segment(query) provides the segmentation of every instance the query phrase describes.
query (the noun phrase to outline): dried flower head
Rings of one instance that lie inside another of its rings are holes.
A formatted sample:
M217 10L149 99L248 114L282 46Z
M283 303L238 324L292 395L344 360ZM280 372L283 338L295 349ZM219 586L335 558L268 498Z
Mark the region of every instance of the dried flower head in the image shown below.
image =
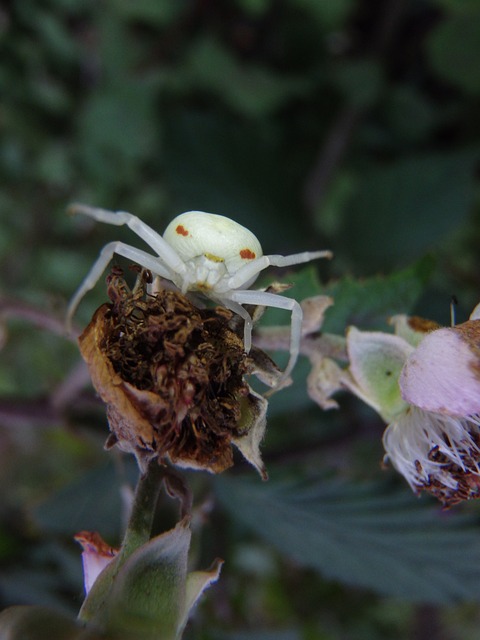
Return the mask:
M111 302L100 307L79 339L81 352L89 367L94 386L106 404L111 433L106 446L118 445L122 450L134 452L142 468L153 457L183 466L221 472L233 464L232 444L236 445L247 459L266 477L259 451L259 445L264 433L267 401L251 389L245 380L246 373L263 373L262 379L274 379L280 374L269 358L253 349L248 357L244 352L242 340L235 331L231 312L223 308L198 308L180 292L159 288L153 293L146 292L152 276L142 269L133 290L129 289L118 268L108 278L108 292Z

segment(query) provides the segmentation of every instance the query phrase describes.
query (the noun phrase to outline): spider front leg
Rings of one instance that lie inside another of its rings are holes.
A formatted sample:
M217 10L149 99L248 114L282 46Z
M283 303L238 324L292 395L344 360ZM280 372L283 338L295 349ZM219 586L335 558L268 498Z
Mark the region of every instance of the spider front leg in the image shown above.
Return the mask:
M296 300L276 294L261 291L249 290L238 290L230 293L228 297L231 301L241 304L247 304L258 305L289 310L291 314L290 344L289 348L290 356L286 367L276 386L281 386L289 376L295 365L299 355L303 315L301 307ZM227 306L227 302L223 303Z
M253 324L252 318L243 306L237 302L231 299L231 297L227 298L219 297L218 300L221 304L241 317L244 321L244 351L248 354L251 349Z
M327 250L312 252L304 252L288 256L276 255L265 255L251 261L242 266L231 276L227 282L228 289L237 289L254 280L260 272L264 270L270 266L283 267L291 266L308 262L318 259L323 258L331 259L333 256L332 252Z
M114 212L81 204L72 204L67 211L71 214L83 214L97 221L117 226L127 225L133 231L160 256L166 265L175 272L182 275L186 270L184 262L170 245L166 242L162 236L136 216L130 213L123 211Z
M76 310L80 302L87 292L93 288L101 277L103 273L115 254L120 255L132 261L149 270L156 275L171 279L171 274L167 268L162 264L158 258L132 246L117 241L111 242L104 246L94 264L71 300L68 307L66 317L66 324L67 332L71 334L72 326L72 320Z

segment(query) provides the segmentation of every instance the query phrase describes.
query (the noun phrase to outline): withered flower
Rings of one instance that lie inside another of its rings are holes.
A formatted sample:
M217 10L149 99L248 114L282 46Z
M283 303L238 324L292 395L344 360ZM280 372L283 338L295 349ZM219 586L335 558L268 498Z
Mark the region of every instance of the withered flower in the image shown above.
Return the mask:
M281 374L267 355L253 348L248 356L244 352L243 343L236 331L233 313L223 308L199 308L179 292L158 287L151 289L149 272L142 270L133 289L128 288L119 268L113 270L108 279L108 294L111 302L100 307L79 339L81 353L88 365L94 386L106 405L111 433L105 446L118 445L122 450L134 453L142 469L154 456L161 462L167 459L179 466L204 469L218 474L233 464L232 443L236 446L265 479L266 473L260 456L259 445L264 434L267 400L249 387L245 375L254 374L274 384Z

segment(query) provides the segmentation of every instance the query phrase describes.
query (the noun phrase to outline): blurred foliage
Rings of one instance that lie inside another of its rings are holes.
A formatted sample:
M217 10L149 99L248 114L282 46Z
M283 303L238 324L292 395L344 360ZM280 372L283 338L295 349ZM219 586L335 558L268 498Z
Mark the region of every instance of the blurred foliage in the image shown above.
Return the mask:
M26 0L4 3L0 9L0 86L2 91L0 162L0 237L2 344L0 367L0 604L48 604L72 612L81 604L80 554L70 537L79 528L98 529L114 545L121 534L122 504L135 474L121 457L101 451L106 432L104 412L92 393L75 345L62 334L61 323L66 303L104 243L115 238L136 244L131 232L65 216L66 205L73 201L132 211L160 231L181 210L202 209L231 216L257 233L266 253L285 253L320 247L333 248L335 260L305 271L289 294L298 298L326 291L338 300L327 316L327 330L340 332L353 320L363 328L380 328L390 312L416 311L446 324L451 294L459 299L458 318L463 321L478 300L480 269L478 187L480 73L480 4L475 0L106 0ZM345 640L423 637L462 640L477 638L478 610L467 601L478 600L477 504L441 514L423 498L417 505L399 480L380 470L382 426L370 411L351 398L341 398L341 411L326 414L312 404L305 391L306 363L300 362L293 387L274 397L265 449L266 465L275 469L275 481L263 487L255 478L229 475L215 484L219 502L212 510L212 479L189 473L199 510L196 559L208 563L214 555L226 558L222 579L198 610L189 637L204 640L300 639ZM79 327L106 297L100 284L85 300L78 315ZM417 557L424 584L411 578ZM339 545L327 563L326 543ZM172 524L167 503L160 514ZM471 566L465 562L466 546L472 555ZM358 565L349 560L352 553L361 555ZM302 532L313 541L307 549Z
M221 477L216 483L218 497L235 519L247 525L276 548L303 565L319 569L327 577L335 578L347 584L365 586L384 594L408 598L413 601L436 603L448 603L455 600L478 599L480 590L476 566L480 550L477 525L474 519L444 519L437 509L428 509L413 496L381 486L365 484L345 485L327 478L271 481L266 485ZM446 557L445 548L452 549Z

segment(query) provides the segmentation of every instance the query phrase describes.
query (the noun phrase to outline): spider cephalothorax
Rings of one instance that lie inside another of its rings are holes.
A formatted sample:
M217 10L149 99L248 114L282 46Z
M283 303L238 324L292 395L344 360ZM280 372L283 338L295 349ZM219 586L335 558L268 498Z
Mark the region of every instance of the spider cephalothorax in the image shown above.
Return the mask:
M318 258L331 258L331 251L304 252L288 256L274 255L263 255L260 243L252 232L227 217L198 211L190 211L177 216L169 225L162 236L134 215L122 211L114 212L82 205L72 205L71 213L81 213L101 222L118 226L127 225L150 246L156 256L117 240L104 246L97 260L75 294L69 306L67 318L69 324L77 307L85 294L94 287L114 255L118 254L133 261L156 275L171 281L182 293L197 292L235 312L244 319L244 349L248 353L251 347L252 318L243 305L257 305L284 309L291 312L290 357L280 383L288 377L297 360L301 335L302 313L300 305L293 299L274 293L249 289L261 271L270 266L284 267L311 261Z

